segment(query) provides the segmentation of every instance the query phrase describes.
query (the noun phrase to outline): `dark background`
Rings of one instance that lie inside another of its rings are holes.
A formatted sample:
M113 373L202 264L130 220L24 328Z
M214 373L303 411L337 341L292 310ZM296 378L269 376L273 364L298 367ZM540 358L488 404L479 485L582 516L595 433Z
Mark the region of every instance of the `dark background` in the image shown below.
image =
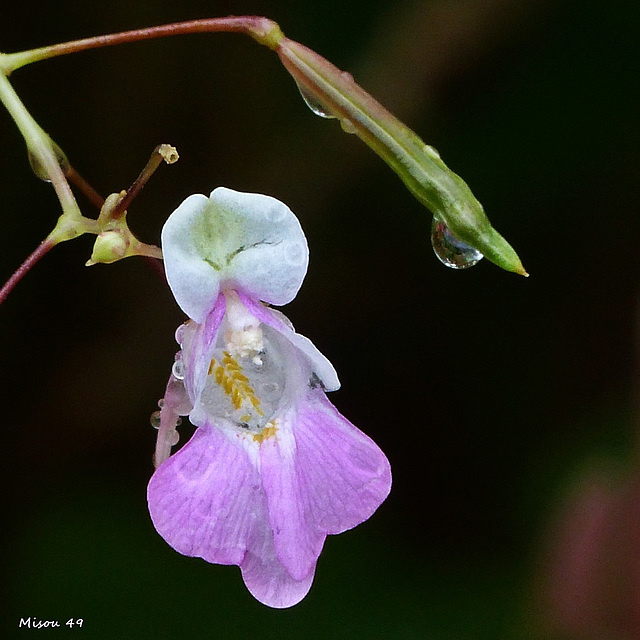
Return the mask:
M214 566L178 555L154 532L144 502L155 435L148 420L164 390L175 348L173 331L183 318L165 285L140 258L85 269L93 240L88 237L60 245L30 273L0 308L2 419L3 572L9 596L2 602L4 637L17 637L20 617L61 620L84 618L84 627L39 633L94 638L493 638L551 637L539 605L549 527L566 488L597 459L622 476L635 466L637 318L640 253L638 81L640 5L633 0L474 0L271 2L115 0L104 2L26 0L0 9L0 50L10 52L92 35L201 17L255 14L275 19L286 33L354 74L356 80L439 151L446 163L469 183L493 222L518 251L531 277L525 280L486 262L460 273L438 264L429 245L430 217L386 166L356 138L310 113L276 55L241 34L190 35L93 51L33 64L12 74L12 83L36 119L65 150L74 166L104 195L128 187L158 143L175 144L182 158L175 166L162 166L129 210L130 225L142 240L157 244L163 221L187 195L223 186L274 195L296 211L308 236L312 260L303 289L285 313L335 364L344 386L330 398L345 415L376 440L389 457L395 475L392 494L371 520L353 531L327 540L310 595L290 611L267 610L245 591L237 568ZM32 175L18 131L5 111L0 114L0 278L5 279L52 229L60 209L52 189ZM85 215L96 215L87 200L77 196Z

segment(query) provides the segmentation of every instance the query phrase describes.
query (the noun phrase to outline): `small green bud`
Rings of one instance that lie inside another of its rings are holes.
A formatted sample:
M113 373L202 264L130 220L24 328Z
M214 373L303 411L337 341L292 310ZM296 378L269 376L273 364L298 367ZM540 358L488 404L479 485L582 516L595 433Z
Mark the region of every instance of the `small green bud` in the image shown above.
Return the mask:
M121 229L116 228L102 232L98 235L94 244L93 251L90 260L86 262L86 266L91 266L98 263L110 264L123 258L127 255L130 243L126 233Z

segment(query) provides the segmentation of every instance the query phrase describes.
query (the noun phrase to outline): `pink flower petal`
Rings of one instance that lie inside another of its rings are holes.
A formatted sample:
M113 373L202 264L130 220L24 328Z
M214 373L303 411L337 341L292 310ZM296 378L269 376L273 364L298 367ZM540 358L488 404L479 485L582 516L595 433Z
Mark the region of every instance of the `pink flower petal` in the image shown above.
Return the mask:
M305 398L300 399L297 409L293 408L280 417L283 423L276 436L265 440L260 449L261 473L267 498L271 525L274 532L275 554L293 577L301 580L314 565L321 551L326 534L336 534L354 527L371 516L388 495L391 485L391 473L388 461L376 444L341 415L320 390L309 390Z
M156 470L148 485L148 502L151 518L159 534L175 549L184 555L201 557L209 562L223 564L240 564L244 559L249 537L256 521L264 518L264 498L259 474L250 460L246 449L234 442L221 430L206 426L197 429L189 442Z
M245 446L240 439L235 441L219 429L206 426L197 429L189 443L157 469L148 486L148 501L151 518L158 533L177 551L188 556L200 557L209 562L220 564L235 564L240 566L245 584L253 596L265 605L277 608L285 608L297 604L309 591L314 575L314 565L300 581L293 578L276 557L265 495L258 472L252 462Z
M264 505L265 513L262 527L255 527L250 542L250 547L241 566L243 579L247 588L256 599L266 605L276 608L285 608L293 606L302 600L309 591L314 577L315 563L301 580L295 580L276 557L273 540L273 533L269 524L265 500Z
M185 370L185 386L190 394L192 403L196 403L205 385L212 353L215 347L216 340L226 309L226 301L224 295L220 293L203 324L194 324L195 328L189 327L186 333L189 337L184 341L182 354Z

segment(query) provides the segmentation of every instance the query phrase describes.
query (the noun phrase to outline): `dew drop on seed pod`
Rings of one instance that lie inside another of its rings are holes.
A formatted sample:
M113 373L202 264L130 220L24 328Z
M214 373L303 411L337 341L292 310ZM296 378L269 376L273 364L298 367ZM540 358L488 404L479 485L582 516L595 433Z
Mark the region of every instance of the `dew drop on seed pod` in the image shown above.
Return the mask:
M320 117L327 118L335 118L335 116L323 105L319 102L317 98L310 93L308 89L300 85L297 86L304 101L313 113Z
M355 133L356 129L353 123L348 119L344 118L340 120L340 124L344 132L351 134Z
M431 230L431 240L432 246L437 257L445 266L455 269L464 269L474 266L485 256L474 248L458 239L448 228L445 224L436 217L434 217Z
M425 145L424 150L426 153L430 155L439 159L440 159L440 155L438 151L433 146L429 145Z
M156 429L159 429L161 421L161 415L160 411L156 411L151 414L150 419L151 426Z

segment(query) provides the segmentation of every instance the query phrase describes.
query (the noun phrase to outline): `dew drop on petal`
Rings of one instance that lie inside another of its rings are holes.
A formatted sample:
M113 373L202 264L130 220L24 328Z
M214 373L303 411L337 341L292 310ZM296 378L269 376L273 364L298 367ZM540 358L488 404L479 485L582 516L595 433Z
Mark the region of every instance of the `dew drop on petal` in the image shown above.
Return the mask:
M179 380L183 380L185 376L185 368L182 359L176 359L172 367L172 373L175 378Z
M181 346L184 338L184 334L186 329L186 323L182 323L176 330L175 335L175 339L177 343Z
M160 411L156 411L151 414L150 419L151 426L156 429L159 429L161 421L161 415Z
M260 387L260 395L268 400L273 400L274 398L279 401L279 398L282 394L281 390L281 386L276 382L269 382L263 383Z
M179 438L180 438L179 434L175 429L170 431L167 435L167 441L170 446L174 446L179 442Z
M324 105L320 103L316 97L311 94L307 88L298 84L298 88L303 99L312 112L318 116L325 118L336 118Z
M431 242L435 253L439 260L446 266L455 269L464 269L475 265L484 257L483 254L474 248L458 239L448 228L445 224L436 217L434 217L431 230Z
M288 212L288 208L284 206L280 203L276 204L278 205L274 205L265 211L264 215L267 220L272 223L276 223L281 221L287 217Z
M284 247L284 258L290 265L297 266L302 264L305 262L307 253L306 248L302 242L288 242Z

